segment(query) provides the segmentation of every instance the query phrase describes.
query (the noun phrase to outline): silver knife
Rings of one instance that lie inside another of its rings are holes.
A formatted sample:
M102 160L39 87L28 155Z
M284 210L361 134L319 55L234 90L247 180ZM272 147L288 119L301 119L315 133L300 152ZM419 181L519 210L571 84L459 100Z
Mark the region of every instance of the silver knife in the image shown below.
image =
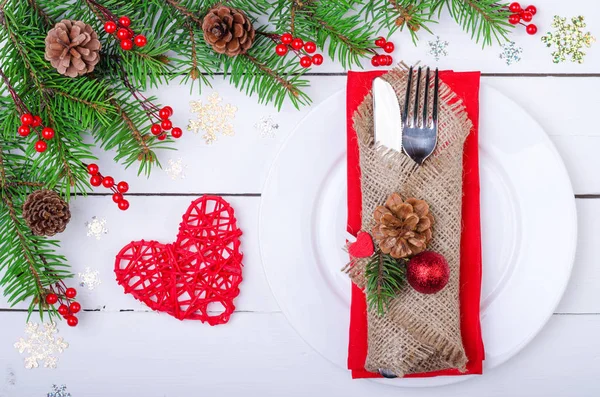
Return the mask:
M374 134L375 142L394 150L400 152L402 148L402 128L400 106L399 101L394 89L388 82L383 79L378 77L373 82L372 88L373 94L374 128Z

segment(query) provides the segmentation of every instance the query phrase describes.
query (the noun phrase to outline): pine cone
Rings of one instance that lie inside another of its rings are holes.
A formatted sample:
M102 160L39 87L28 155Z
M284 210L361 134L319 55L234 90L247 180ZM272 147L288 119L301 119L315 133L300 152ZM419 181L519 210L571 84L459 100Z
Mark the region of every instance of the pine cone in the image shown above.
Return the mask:
M51 62L52 66L56 68L59 73L71 77L76 77L93 71L100 58L99 52L101 48L101 44L96 33L91 26L79 21L63 20L56 24L54 28L50 30L45 40L46 46L45 59Z
M211 8L204 18L202 27L205 41L218 53L230 56L235 56L239 54L244 54L253 44L255 37L255 31L250 20L246 14L240 10L221 5Z
M40 189L28 195L23 206L23 217L29 227L35 235L51 236L64 231L71 217L70 211L67 203L54 191L45 189Z
M403 201L399 194L394 193L388 197L384 206L378 206L374 212L374 218L377 223L372 229L373 238L377 241L382 252L398 259L408 257L425 251L432 237L432 232L431 228L435 220L429 210L429 206L425 201L413 198Z

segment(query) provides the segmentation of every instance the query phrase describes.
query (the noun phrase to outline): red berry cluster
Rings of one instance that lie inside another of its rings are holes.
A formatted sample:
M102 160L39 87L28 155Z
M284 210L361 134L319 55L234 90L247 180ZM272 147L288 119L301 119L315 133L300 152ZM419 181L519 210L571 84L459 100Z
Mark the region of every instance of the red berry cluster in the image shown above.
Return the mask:
M167 135L166 131L171 130L171 136L176 139L182 137L182 129L178 127L174 127L170 119L173 114L173 109L169 106L164 106L158 113L161 123L156 123L151 126L151 133L156 136L158 140L162 140L166 139Z
M138 47L144 47L147 43L147 38L143 35L140 34L136 35L134 31L130 28L131 22L130 18L126 16L123 16L118 19L118 23L111 20L107 21L104 26L105 31L111 35L116 33L116 37L120 40L120 45L123 50L128 51L133 49L134 43Z
M375 54L371 59L371 64L376 67L381 66L390 66L393 64L393 60L392 56L383 54ZM383 49L388 54L393 52L395 48L394 44L385 40L385 38L380 36L375 41L376 46Z
M522 22L528 23L532 21L533 17L537 12L537 8L532 5L527 6L524 10L518 2L514 2L509 5L509 9L512 13L509 17L508 21L513 25L520 24L526 27L526 32L531 35L537 34L537 26L534 24L526 24Z
M34 116L28 113L23 113L20 119L22 124L18 129L18 134L23 137L27 136L31 133L32 129L36 132L39 138L35 145L35 150L40 153L47 151L47 144L44 140L49 140L53 138L55 134L55 132L52 128L48 127L44 127L42 124L42 120L40 116Z
M278 37L281 43L276 45L275 50L276 54L280 56L285 56L288 52L290 48L300 58L300 64L304 69L314 65L318 66L322 64L324 59L322 55L317 53L318 54L310 55L316 51L317 47L315 43L311 41L305 42L300 38L295 38L289 33L285 33Z
M122 195L129 190L129 186L126 182L122 181L115 185L114 177L108 176L103 176L99 171L99 167L95 164L89 164L87 167L88 172L91 176L90 179L90 183L92 186L97 187L101 185L113 191L112 200L118 204L119 209L126 211L129 207L129 202Z
M45 295L45 302L49 305L59 304L57 312L65 318L69 326L74 327L78 324L78 318L74 315L81 311L81 305L77 302L72 300L76 297L77 293L76 288L66 288L62 282L56 285L56 292L53 291Z

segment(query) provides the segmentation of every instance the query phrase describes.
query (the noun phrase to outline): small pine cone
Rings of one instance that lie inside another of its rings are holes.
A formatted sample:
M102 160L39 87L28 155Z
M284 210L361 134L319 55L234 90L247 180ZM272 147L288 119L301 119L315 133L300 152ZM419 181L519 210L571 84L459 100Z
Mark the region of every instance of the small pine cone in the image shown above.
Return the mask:
M219 5L209 10L204 18L202 27L205 41L218 53L233 56L246 53L248 49L252 47L255 37L255 30L250 20L246 14L240 10L221 5Z
M56 24L54 28L50 30L45 40L46 46L45 59L49 61L57 70L60 74L72 77L76 77L93 71L100 58L100 54L101 44L96 33L91 26L79 21L63 20Z
M28 195L23 206L23 217L29 227L35 235L46 236L52 236L65 230L66 226L70 220L71 216L68 204L54 191L45 189L40 189Z
M434 219L426 202L415 198L409 198L403 201L399 194L394 193L388 197L384 206L378 206L373 213L376 224L372 229L372 234L382 252L398 259L405 258L425 251L432 238L432 227Z

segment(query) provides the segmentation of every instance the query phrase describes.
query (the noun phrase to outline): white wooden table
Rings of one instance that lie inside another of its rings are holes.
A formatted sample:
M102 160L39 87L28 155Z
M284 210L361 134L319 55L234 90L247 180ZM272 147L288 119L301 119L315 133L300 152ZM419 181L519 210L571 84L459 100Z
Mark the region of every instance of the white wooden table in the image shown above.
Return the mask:
M79 300L86 311L80 315L80 325L72 330L61 322L60 333L71 345L60 357L58 369L24 369L23 358L12 345L22 335L27 315L21 306L10 308L3 297L0 302L0 396L46 396L53 383L66 384L73 397L114 396L260 396L393 396L600 396L600 275L598 243L600 236L600 130L596 121L600 107L600 43L594 43L582 65L570 63L552 64L550 50L539 39L550 27L552 16L584 15L590 32L600 39L600 7L596 0L538 0L535 20L540 32L532 38L520 28L513 38L523 49L523 61L508 67L498 57L499 45L483 50L448 19L436 27L436 33L449 42L449 55L438 62L440 68L483 71L482 81L504 93L526 109L544 127L566 162L575 191L579 219L579 241L573 273L566 294L546 327L519 355L500 367L467 382L435 389L396 389L364 380L351 380L349 372L334 366L309 347L287 322L270 291L262 267L257 237L260 196L267 172L282 143L311 108L298 111L287 105L279 114L271 106L260 106L219 78L200 94L189 95L189 88L172 84L155 91L162 103L174 106L174 124L185 126L190 117L188 101L205 98L214 91L239 109L234 122L235 137L219 137L217 143L207 147L199 135L185 132L176 152L161 152L161 161L180 158L188 165L185 179L172 181L165 172L157 169L149 180L136 177L134 168L125 172L111 161L113 154L97 152L103 172L128 181L131 187L130 209L123 214L107 196L78 197L72 204L72 221L62 237L62 250L78 273L88 266L100 271L103 283L92 292L79 287ZM180 322L167 315L154 313L133 299L114 280L114 255L128 242L144 238L168 242L174 238L181 217L191 200L205 193L221 194L234 205L243 232L244 280L236 303L237 309L228 325L213 327L194 321ZM340 66L329 62L310 73L311 86L308 90L316 105L345 86L346 75ZM427 51L426 35L416 48L404 33L392 38L396 45L395 60L436 64ZM275 138L262 138L253 126L260 117L271 114L279 126ZM85 223L93 216L106 219L109 233L98 240L87 236ZM556 244L561 244L561 230L556 230Z

